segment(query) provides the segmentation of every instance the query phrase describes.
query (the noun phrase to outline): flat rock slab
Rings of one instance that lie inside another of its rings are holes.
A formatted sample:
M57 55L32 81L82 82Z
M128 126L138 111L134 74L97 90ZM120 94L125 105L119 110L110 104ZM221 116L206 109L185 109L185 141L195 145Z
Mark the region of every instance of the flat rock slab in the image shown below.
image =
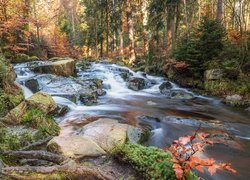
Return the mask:
M109 151L113 149L116 145L120 145L125 143L127 139L132 143L136 143L140 140L142 133L141 129L125 124L121 124L116 120L103 118L89 124L83 127L83 128L79 133L80 136L90 139L94 141L102 148L106 151Z
M61 60L52 62L48 64L43 65L35 67L34 70L36 72L50 74L55 74L55 75L68 77L71 76L75 76L76 72L76 63L74 59L69 58L67 59Z
M93 141L84 137L74 135L72 136L59 136L55 137L49 142L47 146L49 151L56 153L58 153L68 157L76 159L86 157L95 157L100 156L106 154L106 152Z

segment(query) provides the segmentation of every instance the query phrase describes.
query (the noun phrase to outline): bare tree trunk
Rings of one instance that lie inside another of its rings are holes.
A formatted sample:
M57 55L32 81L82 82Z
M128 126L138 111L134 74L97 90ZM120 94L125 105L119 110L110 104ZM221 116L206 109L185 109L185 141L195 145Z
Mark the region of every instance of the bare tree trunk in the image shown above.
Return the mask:
M200 23L201 17L201 9L202 7L201 0L198 0L198 9L199 7L198 12L198 19Z
M186 32L186 36L188 34L189 28L188 19L187 8L187 4L186 0L183 0L184 4L184 12L185 16L184 14L185 18ZM200 8L200 7L199 6L199 8Z
M142 3L142 10L141 8L143 19L143 32L144 48L144 55L147 55L149 51L149 39L148 24L149 15L148 8L149 4L148 0L143 0Z
M130 51L129 54L129 62L130 64L134 64L136 59L135 51L135 47L134 30L133 18L132 11L131 2L132 1L128 0L126 2L126 9L128 25L129 37L130 42L129 51Z
M222 0L217 0L217 8L216 19L220 21L222 20L222 3L223 5Z
M109 14L108 0L106 0L106 55L108 58L109 48L109 25L108 12Z
M169 55L172 51L173 46L174 42L175 28L175 20L174 15L175 11L175 7L172 4L167 7L168 16L167 14L167 52Z

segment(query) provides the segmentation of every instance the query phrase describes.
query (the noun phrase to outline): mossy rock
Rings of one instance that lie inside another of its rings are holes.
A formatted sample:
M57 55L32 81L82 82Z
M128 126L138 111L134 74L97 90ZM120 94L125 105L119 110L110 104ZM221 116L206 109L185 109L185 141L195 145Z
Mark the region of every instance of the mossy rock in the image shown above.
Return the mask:
M76 63L74 59L68 58L63 58L63 60L53 61L50 62L50 63L35 67L33 70L36 72L41 73L50 74L54 74L59 76L63 76L68 77L77 75L76 74Z
M11 59L12 64L13 63L17 63L28 62L29 60L29 56L25 54L19 53L15 54L16 55L12 58L14 59Z
M97 102L97 93L95 92L91 92L93 93L86 93L80 94L80 97L79 98L82 103L87 106L95 105Z
M122 161L130 164L147 179L160 179L164 180L167 179L171 180L172 179L176 179L175 173L172 167L174 165L171 161L172 155L161 150L155 147L147 147L136 144L123 144L125 145L114 147L112 154L120 160L122 160Z
M2 117L6 115L8 111L9 111L14 108L22 102L24 98L23 94L20 91L20 94L16 95L8 94L0 91L0 117Z
M26 128L22 126L16 126L18 127L0 128L0 150L17 150L23 147L33 143L39 140L40 139L44 138L44 134L43 136L38 130L35 130L30 128Z
M52 116L47 115L41 110L37 108L31 108L27 110L23 116L22 119L21 123L27 126L32 128L37 129L43 134L47 136L54 136L58 135L60 131L60 127L58 125L54 120Z
M103 82L103 80L97 78L92 81L95 83L95 84L97 88L102 88Z
M49 114L49 113L54 111L57 107L56 103L54 101L50 95L43 92L39 92L22 102L16 107L9 112L4 118L4 122L8 123L9 124L20 124L20 123L22 120L23 116L29 108L30 109L35 108L40 109L43 113L45 115Z

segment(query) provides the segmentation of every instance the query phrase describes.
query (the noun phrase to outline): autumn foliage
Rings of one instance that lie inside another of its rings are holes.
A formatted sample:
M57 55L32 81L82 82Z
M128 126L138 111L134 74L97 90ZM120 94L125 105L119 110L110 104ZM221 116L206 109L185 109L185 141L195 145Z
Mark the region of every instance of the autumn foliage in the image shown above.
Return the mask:
M212 175L216 173L216 171L220 169L223 170L229 171L237 175L237 171L231 167L231 164L227 163L217 163L215 159L211 158L201 158L196 155L200 152L204 152L204 150L205 146L209 145L213 145L213 142L208 140L207 137L210 135L206 133L195 133L195 135L191 136L180 137L178 140L173 141L173 143L170 147L166 149L167 152L171 152L173 156L172 155L173 168L175 172L177 179L184 179L185 173L191 172L189 171L192 170L196 170L202 173L204 173L204 168L207 168L210 175Z

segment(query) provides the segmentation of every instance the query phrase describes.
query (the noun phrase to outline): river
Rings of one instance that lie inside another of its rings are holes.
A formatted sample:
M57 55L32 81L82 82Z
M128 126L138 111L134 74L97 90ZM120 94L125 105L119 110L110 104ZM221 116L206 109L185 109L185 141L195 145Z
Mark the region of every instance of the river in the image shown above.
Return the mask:
M208 157L212 157L219 161L230 162L235 169L240 173L240 177L226 172L220 172L210 177L205 174L201 175L204 179L250 179L250 118L248 114L242 110L229 107L221 103L220 100L214 97L205 97L194 93L190 90L181 88L171 82L172 86L172 90L176 90L186 92L194 97L190 99L174 98L161 94L159 90L159 86L168 79L163 77L151 76L141 72L134 72L130 69L113 64L103 62L93 63L87 69L83 70L77 65L77 77L73 78L59 77L49 74L40 74L34 73L31 69L33 63L25 63L15 64L14 67L17 74L17 82L22 86L26 99L33 94L25 85L25 82L30 79L36 79L41 90L50 94L58 105L66 105L70 108L69 112L62 117L56 118L61 128L61 135L68 135L73 134L87 121L96 119L100 117L104 117L117 119L124 123L143 128L150 128L152 134L146 144L163 148L170 145L173 140L186 135L192 135L200 125L201 130L215 134L229 134L230 136L222 137L227 140L227 145L219 143L207 148L201 156ZM103 80L104 88L107 94L98 98L98 104L91 106L85 106L77 99L83 87L80 83L92 78L98 78ZM128 88L126 83L120 75L122 71L130 74L134 77L144 78L148 84L148 88L138 91L134 91ZM76 97L74 101L72 97Z

